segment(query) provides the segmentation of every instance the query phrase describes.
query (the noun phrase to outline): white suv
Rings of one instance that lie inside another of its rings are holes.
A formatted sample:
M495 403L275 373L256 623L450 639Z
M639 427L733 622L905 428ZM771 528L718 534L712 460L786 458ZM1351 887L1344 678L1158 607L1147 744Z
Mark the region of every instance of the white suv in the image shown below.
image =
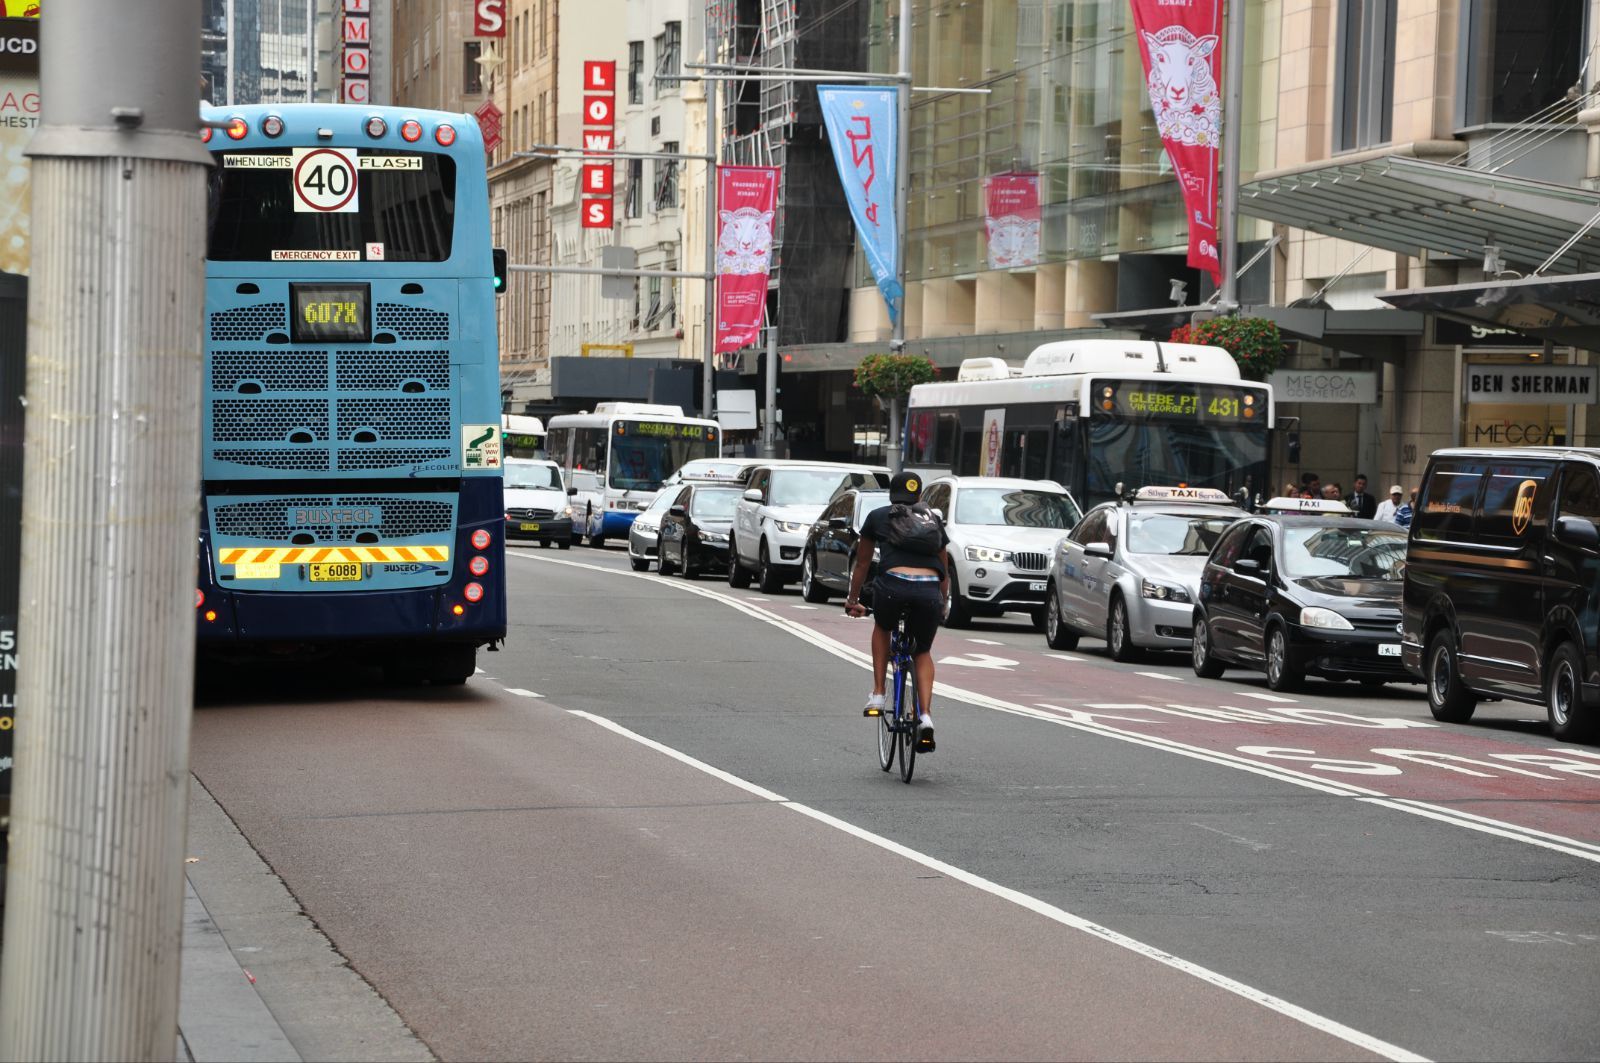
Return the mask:
M736 589L749 586L753 573L759 577L759 587L765 593L774 593L798 578L803 550L809 530L836 491L843 487L886 486L890 476L887 468L844 463L786 461L765 463L752 468L746 481L747 488L735 511L727 582Z
M1058 542L1081 518L1081 509L1064 487L1054 481L975 476L943 476L925 485L922 501L944 514L953 566L946 624L955 627L966 627L975 615L997 616L1009 611L1028 612L1039 631L1044 627L1048 569Z

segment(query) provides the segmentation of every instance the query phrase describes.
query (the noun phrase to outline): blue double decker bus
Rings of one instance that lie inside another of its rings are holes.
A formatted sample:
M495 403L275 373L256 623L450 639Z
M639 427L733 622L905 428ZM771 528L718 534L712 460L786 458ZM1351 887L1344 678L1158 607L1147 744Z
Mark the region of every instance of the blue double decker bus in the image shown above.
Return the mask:
M204 136L216 162L209 184L203 462L197 621L200 654L208 658L320 658L354 666L380 663L392 680L461 683L474 672L477 648L504 638L506 628L498 349L495 322L496 258L492 249L484 148L471 116L420 110L342 105L206 108Z

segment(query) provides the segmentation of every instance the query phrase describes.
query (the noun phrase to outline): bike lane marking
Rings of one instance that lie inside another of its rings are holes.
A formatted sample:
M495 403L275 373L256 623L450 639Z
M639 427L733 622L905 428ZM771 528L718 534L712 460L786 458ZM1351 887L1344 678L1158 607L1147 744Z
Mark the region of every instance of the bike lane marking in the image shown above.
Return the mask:
M1164 705L1147 700L1064 706L1038 700L1061 695L1062 680L1029 662L1014 668L986 670L992 684L1008 692L1003 698L936 681L935 694L974 706L1026 717L1339 796L1600 863L1600 817L1590 817L1584 839L1569 835L1571 816L1563 813L1572 800L1600 802L1600 756L1559 749L1554 756L1442 729L1435 724L1288 705L1267 707ZM724 592L651 574L509 551L509 556L655 582L714 600L788 632L822 650L858 666L870 668L870 655L821 629L863 624L858 620L823 615L799 617L781 615ZM1371 753L1372 747L1395 749L1394 733L1426 729L1434 749L1402 750L1427 763L1408 764L1405 759ZM1350 737L1377 730L1387 732L1384 741L1364 745ZM1095 669L1093 679L1101 691L1115 671ZM1487 780L1437 765L1446 764L1493 777ZM1322 749L1306 749L1309 733Z

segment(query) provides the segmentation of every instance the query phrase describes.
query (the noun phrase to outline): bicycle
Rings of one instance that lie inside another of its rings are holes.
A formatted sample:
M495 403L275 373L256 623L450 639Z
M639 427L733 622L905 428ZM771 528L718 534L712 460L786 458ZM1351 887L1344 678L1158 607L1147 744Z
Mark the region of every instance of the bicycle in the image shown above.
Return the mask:
M905 628L905 620L903 616L892 632L889 663L892 674L892 697L878 717L878 731L880 766L884 772L891 770L898 750L902 782L909 784L914 770L918 727L922 707L916 688L912 649L913 643Z

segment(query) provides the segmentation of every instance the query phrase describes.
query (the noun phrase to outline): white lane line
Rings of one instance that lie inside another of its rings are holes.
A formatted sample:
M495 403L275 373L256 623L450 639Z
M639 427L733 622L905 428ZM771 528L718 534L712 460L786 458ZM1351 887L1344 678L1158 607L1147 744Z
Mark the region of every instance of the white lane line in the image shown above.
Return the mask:
M1549 835L1515 824L1462 813L1452 808L1405 799L1388 800L1386 794L1345 783L1338 783L1290 769L1156 736L1139 734L1095 723L1091 713L1041 703L1041 708L1030 707L937 681L934 692L943 697L999 712L1030 718L1115 740L1223 766L1335 796L1371 798L1375 804L1394 810L1550 849L1549 838L1558 842L1563 852L1600 864L1600 846L1559 835ZM750 601L679 581L597 565L529 554L511 554L535 562L568 566L611 575L650 580L716 601L787 632L825 652L863 668L871 667L870 655L813 630L798 622L746 604ZM1150 709L1143 703L1089 703L1087 709Z
M974 644L997 646L1004 644L1000 641L985 639L973 638L969 638L965 640Z
M1270 844L1253 840L1240 836L1200 823L1191 823L1195 827L1218 834L1234 842L1248 847L1257 852L1269 850L1274 847Z
M771 602L770 598L751 596L746 600L756 602Z
M1142 676L1174 682L1184 682L1183 677L1152 671L1143 671L1135 673Z
M528 690L520 688L505 688L508 693L522 697L538 699L544 697L544 695Z
M797 610L816 611L818 607L810 605L795 604L790 607Z
M1048 653L1044 655L1050 658L1073 663L1082 663L1085 659L1080 657L1059 653Z
M1296 703L1296 699L1274 695L1248 691L1235 691L1234 695L1275 703L1292 704Z
M582 710L566 710L572 715L583 718L745 791L774 802L842 832L1039 915L1176 970L1333 1037L1400 1063L1428 1063L1428 1059L1165 951L1071 913L1046 902L930 856L804 804L788 800L764 788L601 717Z

